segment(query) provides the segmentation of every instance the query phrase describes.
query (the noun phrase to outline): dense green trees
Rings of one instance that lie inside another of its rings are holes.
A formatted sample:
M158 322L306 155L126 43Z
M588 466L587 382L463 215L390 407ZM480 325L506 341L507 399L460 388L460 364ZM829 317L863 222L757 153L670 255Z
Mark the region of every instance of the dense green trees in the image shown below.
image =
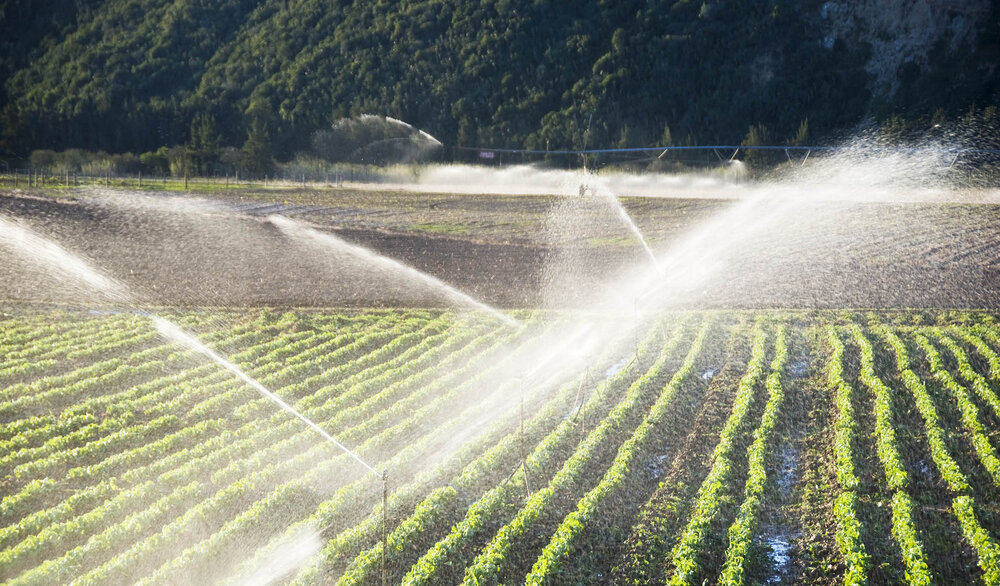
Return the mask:
M930 117L939 107L952 118L972 105L996 103L998 35L992 28L977 35L977 47L939 45L924 68L914 65L900 72L901 94L890 100L872 97L864 67L867 48L838 42L825 49L816 23L821 1L741 0L581 0L571 3L548 0L413 0L400 3L338 0L68 0L42 4L31 0L11 0L0 7L0 154L22 156L37 148L149 153L163 146L188 145L193 165L200 170L218 164L217 148L242 148L255 119L268 128L271 153L280 160L311 147L314 133L337 120L366 113L394 116L424 129L448 145L547 148L660 145L665 135L678 144L740 143L751 126L767 125L772 142L792 143L807 117L809 136L820 137L848 128L869 116Z

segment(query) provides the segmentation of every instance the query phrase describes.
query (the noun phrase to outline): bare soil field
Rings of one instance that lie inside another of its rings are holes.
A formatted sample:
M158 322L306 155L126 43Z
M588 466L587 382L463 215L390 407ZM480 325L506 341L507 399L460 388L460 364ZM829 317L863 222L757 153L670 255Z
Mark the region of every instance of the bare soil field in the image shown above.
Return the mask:
M22 219L128 284L148 304L316 306L440 305L437 296L390 275L373 275L368 268L335 255L303 254L263 219L274 212L289 216L425 271L488 303L504 307L577 306L626 267L643 261L643 251L607 211L557 196L442 195L350 190L244 192L205 196L219 204L215 209L172 213L164 211L179 200L156 195L138 196L164 202L160 209L107 203L100 192L82 190L61 192L58 199L44 192L0 191L0 213ZM793 216L741 243L720 260L722 268L701 288L676 302L681 307L924 308L1000 307L1000 206L988 204L924 203L829 203L811 205L806 219ZM734 203L727 199L625 198L623 204L656 251L664 251L695 227ZM43 302L76 301L81 293L2 251L0 297Z

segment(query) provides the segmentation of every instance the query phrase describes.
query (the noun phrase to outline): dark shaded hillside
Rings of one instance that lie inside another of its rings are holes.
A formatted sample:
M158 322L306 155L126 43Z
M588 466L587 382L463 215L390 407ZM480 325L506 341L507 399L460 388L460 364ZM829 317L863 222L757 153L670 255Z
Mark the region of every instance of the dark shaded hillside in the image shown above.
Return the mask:
M311 133L342 117L365 113L387 114L422 127L449 145L483 145L546 148L683 143L739 142L755 124L759 141L781 143L843 131L869 116L928 117L941 107L947 116L996 103L997 21L994 3L957 1L934 4L945 18L978 23L968 37L928 36L936 44L900 65L889 90L875 84L869 63L891 33L846 29L829 15L831 2L774 0L647 0L557 2L550 0L420 0L405 2L310 0L82 0L50 3L10 0L0 7L3 56L2 152L20 157L37 148L145 152L190 141L192 122L202 112L213 116L223 145L241 146L254 119L263 124L279 159L308 147ZM840 19L848 24L868 15L848 14Z

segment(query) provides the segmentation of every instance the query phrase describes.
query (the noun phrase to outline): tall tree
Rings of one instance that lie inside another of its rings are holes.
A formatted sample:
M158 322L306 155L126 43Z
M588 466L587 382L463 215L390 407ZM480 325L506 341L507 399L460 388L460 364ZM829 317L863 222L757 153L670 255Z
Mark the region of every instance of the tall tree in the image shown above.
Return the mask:
M255 117L252 121L247 138L241 150L241 162L244 173L252 177L262 177L273 171L275 164L271 149L271 140L270 133L265 122L262 117Z
M196 115L192 123L188 145L188 153L191 163L191 174L204 175L210 174L219 160L220 154L220 137L216 127L214 117L207 113L201 113Z

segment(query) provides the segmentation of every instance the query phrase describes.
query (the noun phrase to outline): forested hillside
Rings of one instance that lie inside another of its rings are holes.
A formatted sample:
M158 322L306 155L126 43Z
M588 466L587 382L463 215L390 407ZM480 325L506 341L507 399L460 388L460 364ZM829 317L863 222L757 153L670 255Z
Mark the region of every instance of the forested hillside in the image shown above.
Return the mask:
M996 2L955 0L929 3L927 22L939 27L915 43L891 30L860 26L868 16L830 2L778 0L577 0L416 0L397 2L362 0L10 0L0 3L1 155L22 158L34 149L82 149L140 153L193 141L208 118L221 146L242 146L255 124L279 159L310 147L312 134L341 118L366 113L395 116L429 132L447 145L563 148L740 142L755 125L758 139L775 144L836 135L870 119L929 120L934 114L952 117L997 103L998 23ZM887 46L905 48L879 70L871 66Z

